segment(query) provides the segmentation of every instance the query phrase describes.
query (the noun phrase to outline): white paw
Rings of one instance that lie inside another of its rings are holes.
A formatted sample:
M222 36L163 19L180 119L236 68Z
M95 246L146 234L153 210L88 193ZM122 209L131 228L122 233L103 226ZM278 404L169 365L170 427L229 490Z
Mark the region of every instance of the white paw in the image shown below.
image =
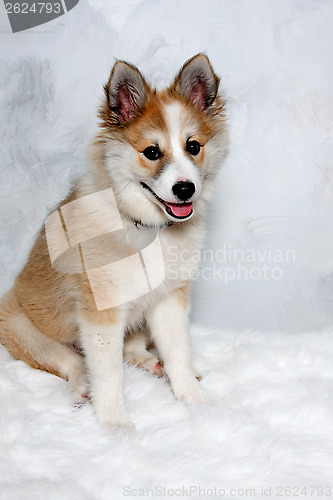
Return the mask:
M189 383L183 384L179 387L173 389L176 398L184 402L185 404L190 405L194 404L198 405L205 404L218 404L222 402L222 399L212 391L204 389L195 378Z
M104 422L104 424L110 431L114 433L121 434L124 436L128 437L132 437L136 435L136 428L134 424L131 421L127 420L128 421L120 422L114 422L112 421Z
M79 377L74 377L69 379L68 383L70 392L72 396L75 406L80 406L89 399L89 384L87 376L84 374Z
M212 391L207 389L203 389L204 393L202 401L202 404L206 404L215 405L221 404L223 401L222 397Z
M123 401L102 399L99 400L93 397L92 401L94 410L98 421L101 425L107 428L113 432L121 432L121 433L129 436L134 435L136 431L133 423L129 420Z
M97 415L97 418L100 424L105 427L112 432L116 433L120 433L127 436L134 436L136 433L136 429L134 424L125 416L117 418L115 415L108 417Z

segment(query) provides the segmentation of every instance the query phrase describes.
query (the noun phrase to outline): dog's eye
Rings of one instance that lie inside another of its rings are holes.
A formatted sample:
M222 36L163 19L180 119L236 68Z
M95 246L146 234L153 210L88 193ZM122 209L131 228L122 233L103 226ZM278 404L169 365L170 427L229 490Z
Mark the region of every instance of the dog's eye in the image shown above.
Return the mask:
M194 156L199 154L201 147L200 143L198 141L192 140L187 140L186 145L186 151L190 153L190 154Z
M148 146L143 152L144 155L150 160L154 161L159 159L162 155L162 154L159 148L155 146Z

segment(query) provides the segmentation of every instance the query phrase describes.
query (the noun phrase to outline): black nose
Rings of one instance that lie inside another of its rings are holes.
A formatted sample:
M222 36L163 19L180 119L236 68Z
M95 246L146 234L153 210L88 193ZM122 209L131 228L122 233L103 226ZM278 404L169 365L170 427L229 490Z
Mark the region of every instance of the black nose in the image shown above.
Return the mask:
M180 181L173 185L172 190L175 196L180 200L184 202L191 198L195 191L195 186L193 182L184 181Z

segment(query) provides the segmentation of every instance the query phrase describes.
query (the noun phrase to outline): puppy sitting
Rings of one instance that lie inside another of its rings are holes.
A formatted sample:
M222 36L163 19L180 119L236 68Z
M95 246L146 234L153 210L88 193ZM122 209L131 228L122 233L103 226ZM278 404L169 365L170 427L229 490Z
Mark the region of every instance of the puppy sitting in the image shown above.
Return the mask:
M35 368L48 371L67 380L76 400L81 400L90 395L97 419L111 427L130 426L123 398L123 351L128 362L141 365L157 375L161 375L161 366L157 358L147 351L147 342L154 342L176 398L184 400L187 404L204 402L209 397L196 378L191 366L188 313L189 309L190 277L197 263L192 259L182 259L183 255L198 251L203 241L205 208L215 182L215 175L227 151L227 133L223 110L224 103L218 93L219 80L205 55L199 54L186 63L170 87L159 92L149 86L137 68L120 60L115 64L105 90L105 101L100 111L101 130L92 147L92 163L90 171L80 179L68 197L49 218L38 236L25 266L17 278L13 287L3 298L0 307L0 341L12 355ZM110 263L105 260L106 253L115 261ZM150 284L148 288L142 285L146 277ZM62 263L58 257L64 248ZM80 346L84 356L74 348Z

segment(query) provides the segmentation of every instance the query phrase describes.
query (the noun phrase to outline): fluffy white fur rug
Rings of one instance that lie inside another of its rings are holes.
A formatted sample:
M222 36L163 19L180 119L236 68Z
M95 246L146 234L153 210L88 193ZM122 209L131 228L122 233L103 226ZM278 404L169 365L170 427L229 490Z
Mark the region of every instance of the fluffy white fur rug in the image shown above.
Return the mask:
M217 392L222 398L221 404L211 407L188 408L175 400L165 379L157 379L133 367L125 368L125 391L129 413L137 428L137 436L133 438L111 435L97 424L90 405L74 409L68 395L66 382L43 372L37 372L20 362L14 361L4 349L0 349L1 432L0 441L1 499L71 499L104 500L140 496L157 498L164 487L169 491L165 498L178 497L175 490L192 488L192 498L200 498L198 487L202 488L201 498L287 498L290 486L301 498L332 498L319 495L323 490L329 493L332 482L333 452L333 406L332 399L333 363L333 345L332 332L316 334L285 334L246 332L208 332L200 328L193 328L195 366L203 375L203 385ZM305 487L308 496L299 495ZM214 488L220 491L213 495Z
M204 377L202 383L222 396L222 403L213 407L187 408L175 401L165 380L159 380L130 367L125 367L125 389L129 412L139 433L132 439L110 434L98 426L89 405L75 409L71 404L65 382L15 361L0 347L0 499L114 499L142 497L241 498L325 498L333 496L333 207L332 143L333 135L333 3L329 0L237 0L167 0L93 0L80 2L69 14L41 27L12 35L2 2L0 6L0 142L0 294L10 287L46 214L66 193L72 180L87 167L87 148L97 126L96 111L114 57L134 62L156 86L166 85L187 58L200 51L207 51L217 72L222 76L222 89L226 97L231 137L230 154L220 176L208 223L204 271L194 285L193 305L193 343L195 364ZM212 278L216 266L224 272ZM266 264L269 278L261 274Z

